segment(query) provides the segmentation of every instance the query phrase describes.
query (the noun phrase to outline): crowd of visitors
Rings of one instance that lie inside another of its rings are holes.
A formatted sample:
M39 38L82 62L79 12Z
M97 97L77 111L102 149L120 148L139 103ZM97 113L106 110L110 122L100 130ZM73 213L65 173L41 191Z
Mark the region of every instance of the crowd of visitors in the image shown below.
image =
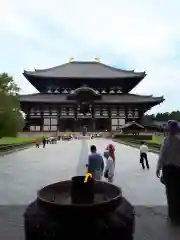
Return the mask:
M168 121L168 132L169 134L165 137L161 147L159 156L157 164L156 175L165 186L166 190L166 194L168 207L168 217L171 222L176 225L180 225L180 130L178 122L174 121ZM106 161L105 167L102 155L98 153L95 145L92 145L90 149L91 153L88 159L87 169L92 175L96 180L101 180L103 176L110 182L112 183L114 178L115 166L115 149L113 145L109 144L106 148L103 155ZM148 160L148 154L147 156L149 150L147 144L144 142L142 142L140 148L140 163L144 171L145 167L149 170L150 168Z
M180 130L178 122L174 121L168 121L168 136L165 137L161 147L159 156L157 164L156 175L165 186L166 190L166 194L168 206L168 217L172 223L180 225ZM105 149L103 154L98 153L95 145L93 145L89 148L91 153L88 158L87 171L92 174L92 177L97 180L102 180L102 177L106 178L108 182L112 183L114 179L115 167L115 160L116 162L115 153L115 147L110 143ZM149 149L146 143L142 141L140 148L140 161L143 171L146 167L149 171L150 167L148 160L148 153ZM38 149L41 142L44 148L47 142L45 138L41 141L36 141L36 146ZM105 164L103 163L105 158Z

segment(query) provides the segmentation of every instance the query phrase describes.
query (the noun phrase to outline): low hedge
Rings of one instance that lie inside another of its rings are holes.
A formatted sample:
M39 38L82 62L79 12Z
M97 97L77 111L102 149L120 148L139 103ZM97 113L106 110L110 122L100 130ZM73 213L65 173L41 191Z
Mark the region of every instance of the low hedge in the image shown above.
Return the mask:
M123 134L115 133L114 135L113 133L113 138L121 140L122 138L122 140L126 139L124 140L128 139L127 140L131 139L137 141L141 141L152 140L152 134L147 135L143 134L145 135L141 134L137 135Z
M9 151L10 150L19 148L27 146L33 144L31 143L22 143L20 144L10 144L0 145L0 152L5 151Z
M9 151L15 149L17 149L32 145L33 144L38 140L42 140L42 137L37 137L39 138L32 138L22 139L22 143L21 141L17 142L19 141L12 143L8 143L0 144L0 152L4 152Z
M136 140L132 139L119 139L119 141L126 142L126 143L130 143L138 145L142 144L141 143L141 141ZM151 148L159 150L161 146L162 145L157 143L151 142L147 142L147 145Z

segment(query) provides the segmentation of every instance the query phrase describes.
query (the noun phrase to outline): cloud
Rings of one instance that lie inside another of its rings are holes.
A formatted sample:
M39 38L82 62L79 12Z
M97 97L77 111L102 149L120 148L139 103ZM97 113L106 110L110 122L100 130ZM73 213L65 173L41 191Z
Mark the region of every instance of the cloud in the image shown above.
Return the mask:
M28 2L21 0L1 0L0 17L0 33L3 33L3 39L0 39L0 50L4 55L2 67L10 72L17 78L17 82L21 84L24 92L30 92L34 90L23 78L20 71L24 68L46 68L66 62L69 57L73 57L79 60L90 60L96 56L101 58L102 62L113 65L120 68L134 69L142 71L146 70L148 75L133 91L137 93L161 95L165 96L166 102L154 109L154 111L168 111L179 108L178 101L179 94L178 89L174 87L180 83L179 76L179 66L180 57L179 53L180 29L179 21L180 19L179 11L180 3L176 0L171 1L167 0L163 1L147 0L128 0L124 1L120 0L102 1L63 0L39 1L32 0ZM14 58L15 65L9 63L9 58ZM13 48L12 52L17 55L12 56L9 50ZM15 42L17 44L14 51Z

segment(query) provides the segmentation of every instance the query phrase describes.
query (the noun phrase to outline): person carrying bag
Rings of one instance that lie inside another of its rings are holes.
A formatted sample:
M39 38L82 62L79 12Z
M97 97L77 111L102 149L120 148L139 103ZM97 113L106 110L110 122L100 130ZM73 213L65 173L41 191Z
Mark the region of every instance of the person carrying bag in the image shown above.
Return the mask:
M114 174L114 163L113 158L108 154L110 153L106 152L105 151L104 156L106 160L106 165L104 175L104 177L108 179L108 182L113 182Z

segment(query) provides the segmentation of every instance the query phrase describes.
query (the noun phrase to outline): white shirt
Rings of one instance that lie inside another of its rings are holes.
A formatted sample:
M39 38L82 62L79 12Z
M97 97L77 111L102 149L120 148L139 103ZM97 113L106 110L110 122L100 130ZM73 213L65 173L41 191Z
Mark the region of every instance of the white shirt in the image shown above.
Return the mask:
M108 171L108 178L112 178L114 175L114 163L112 157L109 156L107 160L106 158L106 166L105 171L109 170Z
M159 158L157 164L157 169L163 169L161 168L165 165L172 165L180 167L180 134L176 134L178 135L170 136L166 137L163 142L160 150Z
M144 144L140 146L140 153L147 153L149 150L147 145Z

